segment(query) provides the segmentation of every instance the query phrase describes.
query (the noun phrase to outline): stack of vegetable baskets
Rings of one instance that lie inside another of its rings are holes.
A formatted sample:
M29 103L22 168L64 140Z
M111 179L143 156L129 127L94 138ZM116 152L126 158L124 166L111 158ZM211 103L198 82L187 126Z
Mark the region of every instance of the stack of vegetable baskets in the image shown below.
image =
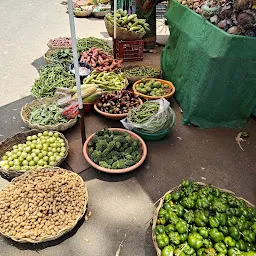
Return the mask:
M167 192L160 200L159 205L154 213L152 231L152 238L158 256L187 255L197 255L201 256L214 255L225 256L242 255L251 256L256 255L256 246L255 242L256 230L256 210L252 204L245 200L235 196L233 192L207 185L203 183L184 180L181 185Z

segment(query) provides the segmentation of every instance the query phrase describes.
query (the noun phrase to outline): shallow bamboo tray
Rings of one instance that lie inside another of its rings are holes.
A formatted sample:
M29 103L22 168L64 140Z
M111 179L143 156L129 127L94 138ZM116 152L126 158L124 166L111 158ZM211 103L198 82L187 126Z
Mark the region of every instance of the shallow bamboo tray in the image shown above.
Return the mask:
M164 194L165 195L158 200L160 200L158 206L154 212L153 216L152 233L152 238L153 242L157 255L157 256L161 256L161 251L158 246L156 239L156 236L154 231L157 223L155 222L157 222L159 210L163 207L164 202L164 198L166 194L169 194L175 191L176 190L180 189L182 185L181 184L168 191ZM245 199L240 197L235 196L235 193L229 190L219 188L211 185L211 187L216 188L218 188L221 192L225 192L230 194L235 197L235 198L244 200L248 208L249 207L255 207L254 205ZM209 186L209 185L202 182L194 182L202 186Z

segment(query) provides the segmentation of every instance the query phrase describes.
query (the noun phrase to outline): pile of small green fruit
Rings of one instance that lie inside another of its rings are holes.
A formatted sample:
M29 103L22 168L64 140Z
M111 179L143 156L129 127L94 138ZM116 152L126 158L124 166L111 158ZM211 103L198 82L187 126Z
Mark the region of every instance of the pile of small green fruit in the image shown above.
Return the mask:
M181 188L165 195L163 204L158 213L158 217L154 231L158 246L161 250L161 256L179 255L180 256L190 255L195 256L222 256L226 255L231 256L237 255L246 256L256 256L256 209L252 207L247 207L245 201L237 198L226 192L222 192L217 188L209 186L203 186L187 180L183 180Z
M26 137L26 143L22 144L14 145L12 151L7 151L0 162L0 166L7 170L11 169L14 170L20 170L25 171L37 167L44 167L55 166L64 156L66 152L66 147L64 139L60 138L59 134L58 132L44 131L43 133L39 133L36 135Z
M161 82L154 79L149 79L151 80L146 79L142 79L141 82L136 85L136 90L141 93L150 96L162 96L168 94L170 89L168 85L166 84L162 84Z

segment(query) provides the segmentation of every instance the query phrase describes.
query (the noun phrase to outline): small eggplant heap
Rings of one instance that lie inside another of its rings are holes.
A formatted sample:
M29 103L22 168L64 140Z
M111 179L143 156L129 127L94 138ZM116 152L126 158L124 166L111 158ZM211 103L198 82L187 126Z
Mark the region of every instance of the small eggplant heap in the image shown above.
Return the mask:
M256 37L256 11L253 7L253 0L210 0L206 1L196 0L177 0L182 4L188 7L204 17L212 23L220 28L230 34L247 36Z
M132 92L127 90L123 90L121 91L116 91L113 93L109 94L105 94L101 96L96 104L100 111L106 112L112 114L124 114L129 112L129 110L140 105L140 102L137 95L136 95Z
M81 53L80 60L80 62L85 62L92 66L92 67L98 71L102 72L103 71L110 71L110 72L117 69L120 69L123 62L123 60L115 60L113 57L113 56L99 48L93 47L88 51Z

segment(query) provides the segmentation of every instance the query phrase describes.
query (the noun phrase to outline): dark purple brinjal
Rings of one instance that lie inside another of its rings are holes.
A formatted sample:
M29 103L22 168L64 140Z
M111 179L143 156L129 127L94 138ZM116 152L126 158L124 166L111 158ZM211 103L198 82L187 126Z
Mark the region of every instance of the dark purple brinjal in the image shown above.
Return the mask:
M238 26L234 26L230 27L227 31L227 33L236 35L240 35L242 31L241 30Z

